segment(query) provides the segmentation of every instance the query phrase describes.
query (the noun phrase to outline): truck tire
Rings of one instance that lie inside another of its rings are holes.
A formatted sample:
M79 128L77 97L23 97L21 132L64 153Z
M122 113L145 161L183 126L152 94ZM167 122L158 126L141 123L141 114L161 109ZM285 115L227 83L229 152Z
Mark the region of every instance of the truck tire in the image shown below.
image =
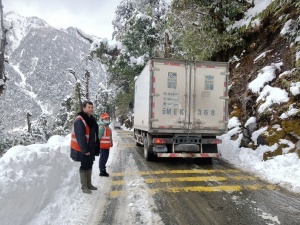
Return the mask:
M144 158L148 161L155 161L156 158L154 154L151 150L153 147L154 146L149 145L149 136L147 135L145 135L144 140Z

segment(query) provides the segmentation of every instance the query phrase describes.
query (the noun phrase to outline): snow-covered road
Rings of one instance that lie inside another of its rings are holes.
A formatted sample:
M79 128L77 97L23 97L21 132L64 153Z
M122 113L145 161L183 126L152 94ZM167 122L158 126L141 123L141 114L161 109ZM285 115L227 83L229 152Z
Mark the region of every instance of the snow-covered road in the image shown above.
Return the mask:
M292 154L277 157L266 162L259 162L252 151L239 150L232 141L223 136L223 143L220 147L223 157L236 156L232 161L236 166L248 171L243 171L227 163L221 159L214 160L212 165L199 164L188 160L180 160L162 159L155 162L144 161L142 148L135 145L131 131L118 130L113 132L114 146L111 150L106 170L112 175L108 178L98 176L98 156L95 160L93 171L93 184L99 188L90 195L84 194L80 190L78 170L80 164L72 161L69 156L69 147L70 137L52 136L47 144L38 144L27 146L16 146L10 149L0 160L0 211L1 225L33 224L141 224L221 224L221 221L233 224L295 224L300 213L300 194L287 192L282 186L296 191L299 184L296 177L289 182L299 168L299 160ZM277 173L277 181L269 168L277 168L285 174ZM258 177L269 178L270 183L262 182ZM247 153L252 160L246 164ZM265 171L264 176L260 175Z

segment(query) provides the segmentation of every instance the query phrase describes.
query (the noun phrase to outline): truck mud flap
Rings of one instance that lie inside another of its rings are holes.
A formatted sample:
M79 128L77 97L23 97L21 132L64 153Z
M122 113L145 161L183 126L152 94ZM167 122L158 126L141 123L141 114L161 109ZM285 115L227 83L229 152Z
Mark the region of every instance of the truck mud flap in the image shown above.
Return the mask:
M202 148L204 153L218 153L218 148L216 144L202 144Z

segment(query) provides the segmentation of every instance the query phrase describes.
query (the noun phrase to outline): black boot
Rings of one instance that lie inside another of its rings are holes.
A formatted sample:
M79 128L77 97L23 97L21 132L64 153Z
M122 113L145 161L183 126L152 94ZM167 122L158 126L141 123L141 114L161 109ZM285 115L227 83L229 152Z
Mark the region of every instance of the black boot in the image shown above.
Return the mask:
M109 176L109 174L105 171L101 171L99 175L100 176L110 177Z

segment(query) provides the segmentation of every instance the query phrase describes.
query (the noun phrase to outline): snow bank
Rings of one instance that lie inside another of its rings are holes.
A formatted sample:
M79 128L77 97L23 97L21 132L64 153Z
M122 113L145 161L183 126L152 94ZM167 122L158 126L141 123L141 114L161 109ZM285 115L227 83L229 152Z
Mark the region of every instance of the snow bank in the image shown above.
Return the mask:
M60 136L54 136L49 139L48 144L37 144L26 146L16 146L10 149L0 160L0 181L1 185L0 194L0 203L1 207L0 212L1 224L13 224L15 225L28 223L31 224L45 224L47 220L54 224L58 217L63 216L59 214L60 208L68 202L66 193L71 192L79 188L77 175L78 165L71 160L69 156L69 137L65 138ZM30 221L33 218L37 219Z
M222 158L239 168L253 173L263 179L273 184L277 184L283 187L292 191L300 193L300 159L296 153L291 153L280 155L266 161L263 161L263 154L269 151L273 152L278 148L278 144L274 144L273 146L267 146L261 145L255 150L248 148L241 148L240 145L242 137L242 134L239 134L240 130L237 126L225 134L219 137L223 141L218 146ZM235 140L231 140L232 135L238 135L238 138ZM237 123L236 119L230 119L232 123ZM281 140L281 142L285 142L286 144L291 145L285 140ZM286 152L293 146L289 146Z

